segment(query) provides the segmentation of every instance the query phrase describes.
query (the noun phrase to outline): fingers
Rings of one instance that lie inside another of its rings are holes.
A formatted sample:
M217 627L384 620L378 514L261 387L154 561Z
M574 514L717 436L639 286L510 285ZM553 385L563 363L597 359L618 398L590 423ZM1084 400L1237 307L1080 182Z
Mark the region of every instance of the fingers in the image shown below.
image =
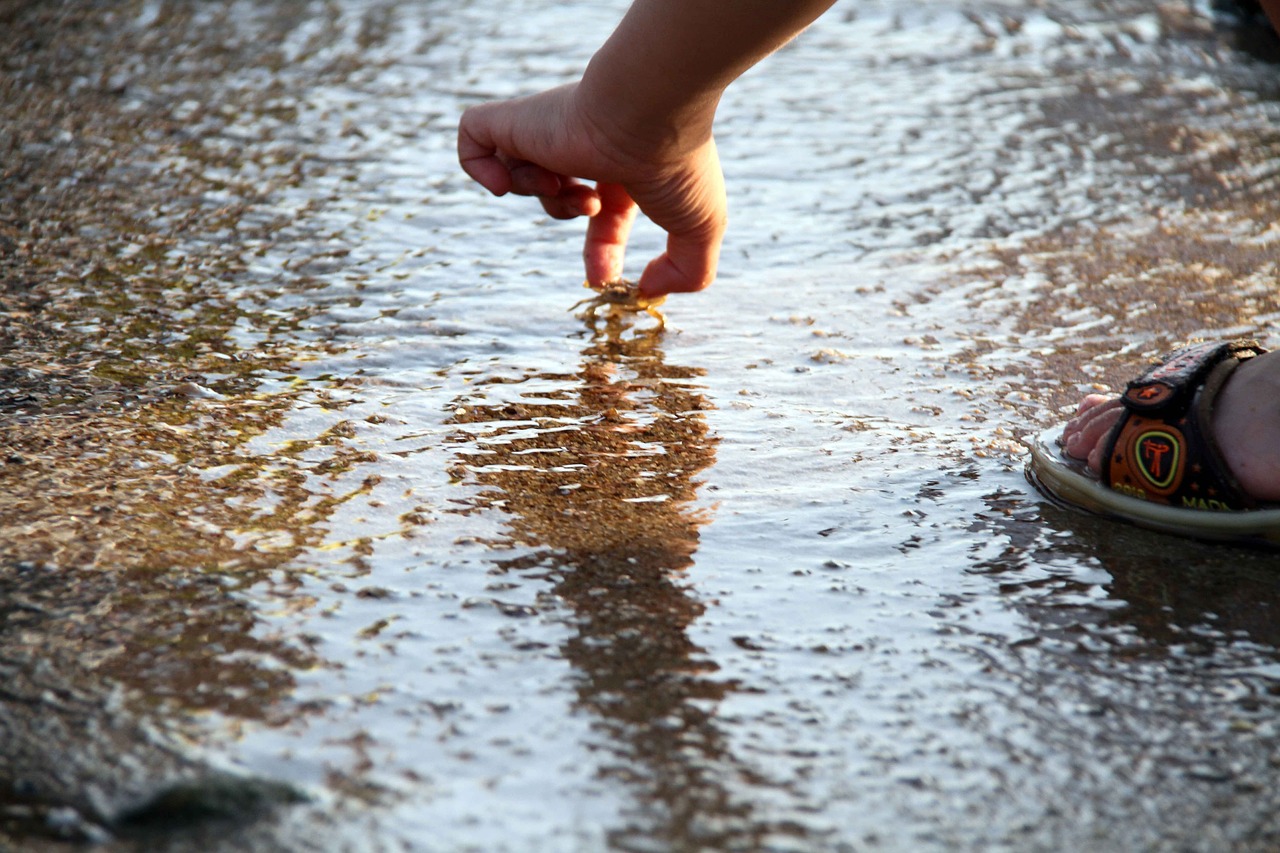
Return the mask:
M536 96L480 106L465 111L459 123L458 157L466 173L495 195L513 194L537 197L546 213L557 220L589 216L583 255L588 281L596 284L621 278L626 245L639 208L668 234L666 251L647 266L640 280L640 290L648 296L702 290L715 279L726 221L724 182L713 140L708 138L691 149L638 158L621 157L593 148L593 136L572 120L573 87L562 87ZM600 181L594 189L572 176Z
M519 158L499 142L501 112L494 109L495 105L482 105L465 111L460 119L457 143L459 162L466 173L495 195L501 196L511 192L522 195L556 196L562 188L562 178L554 172L527 160Z
M511 161L499 154L499 159L506 163L511 181L511 192L524 196L553 197L560 193L563 182L560 176L534 163L521 161Z
M544 195L539 199L545 211L554 218L564 220L583 216L594 217L602 210L602 204L597 190L570 178L564 178L559 192L554 195Z
M602 209L597 191L573 178L557 174L533 163L512 161L498 153L497 159L506 166L510 179L510 192L517 195L537 197L546 212L554 218L563 220L584 216L593 216Z
M584 248L584 257L587 279L590 284L599 284L616 280L622 276L626 246L638 209L628 192L621 185L601 182L596 188L600 209L589 220Z
M559 175L517 155L509 139L512 117L509 110L500 104L485 104L465 110L460 120L457 144L459 161L466 173L495 195L501 196L511 192L522 195L553 196L560 191L562 183Z
M569 219L581 216L593 216L602 208L595 190L575 179L514 155L501 140L509 134L502 122L512 120L509 112L504 110L503 105L487 104L466 110L459 121L458 154L460 163L467 174L495 195L513 194L537 197L548 214L557 219Z
M467 109L460 120L457 144L459 161L463 169L471 178L497 196L502 196L512 190L512 178L508 166L498 155L497 146L493 139L492 127L486 119L484 108Z

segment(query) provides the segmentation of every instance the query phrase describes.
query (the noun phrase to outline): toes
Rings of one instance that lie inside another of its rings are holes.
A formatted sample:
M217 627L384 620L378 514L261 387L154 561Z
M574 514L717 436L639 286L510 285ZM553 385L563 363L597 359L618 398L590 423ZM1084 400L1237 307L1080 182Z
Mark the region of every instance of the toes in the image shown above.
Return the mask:
M1123 406L1119 398L1104 398L1103 402L1094 404L1081 415L1071 421L1064 429L1062 442L1063 450L1068 456L1086 462L1095 473L1100 471L1103 451L1106 443L1105 439L1118 423L1123 413Z
M1110 417L1112 412L1122 407L1122 403L1118 397L1106 397L1099 395L1089 395L1080 406L1076 415L1068 421L1064 428L1064 437L1070 434L1081 431L1096 419Z
M1100 404L1104 403L1115 398L1100 394L1089 394L1082 399L1077 408L1074 416L1079 417Z

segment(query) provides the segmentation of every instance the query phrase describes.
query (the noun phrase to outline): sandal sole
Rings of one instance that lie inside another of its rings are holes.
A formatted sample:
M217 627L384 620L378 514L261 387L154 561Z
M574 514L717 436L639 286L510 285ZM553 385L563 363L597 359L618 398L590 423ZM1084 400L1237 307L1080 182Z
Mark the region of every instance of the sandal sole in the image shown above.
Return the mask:
M1212 541L1280 548L1280 507L1234 512L1218 512L1163 505L1123 495L1105 486L1085 468L1084 463L1064 457L1056 442L1062 427L1053 427L1029 441L1031 457L1027 467L1027 478L1046 496L1058 503L1108 517L1116 518L1159 532Z

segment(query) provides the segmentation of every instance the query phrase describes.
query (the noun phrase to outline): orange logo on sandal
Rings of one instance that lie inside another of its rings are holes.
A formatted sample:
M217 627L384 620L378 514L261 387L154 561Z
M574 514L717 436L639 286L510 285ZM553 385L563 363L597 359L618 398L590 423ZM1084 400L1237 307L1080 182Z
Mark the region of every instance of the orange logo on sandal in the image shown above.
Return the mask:
M1139 435L1134 445L1137 466L1141 474L1157 489L1167 489L1179 471L1181 444L1175 436L1166 431L1152 430Z
M1124 397L1144 408L1153 408L1164 404L1174 393L1174 389L1168 385L1160 383L1157 383L1145 386L1128 388Z

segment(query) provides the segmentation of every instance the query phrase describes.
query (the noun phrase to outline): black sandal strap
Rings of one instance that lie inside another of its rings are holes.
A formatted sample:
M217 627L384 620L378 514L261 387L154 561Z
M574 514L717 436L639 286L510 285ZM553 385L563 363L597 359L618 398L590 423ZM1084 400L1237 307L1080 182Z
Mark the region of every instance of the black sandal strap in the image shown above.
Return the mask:
M1212 431L1213 403L1222 387L1241 362L1267 351L1253 341L1196 344L1173 351L1131 383L1122 397L1125 411L1118 425L1110 432L1101 477L1113 490L1137 498L1194 509L1232 511L1257 507L1257 503L1245 493L1223 460Z

